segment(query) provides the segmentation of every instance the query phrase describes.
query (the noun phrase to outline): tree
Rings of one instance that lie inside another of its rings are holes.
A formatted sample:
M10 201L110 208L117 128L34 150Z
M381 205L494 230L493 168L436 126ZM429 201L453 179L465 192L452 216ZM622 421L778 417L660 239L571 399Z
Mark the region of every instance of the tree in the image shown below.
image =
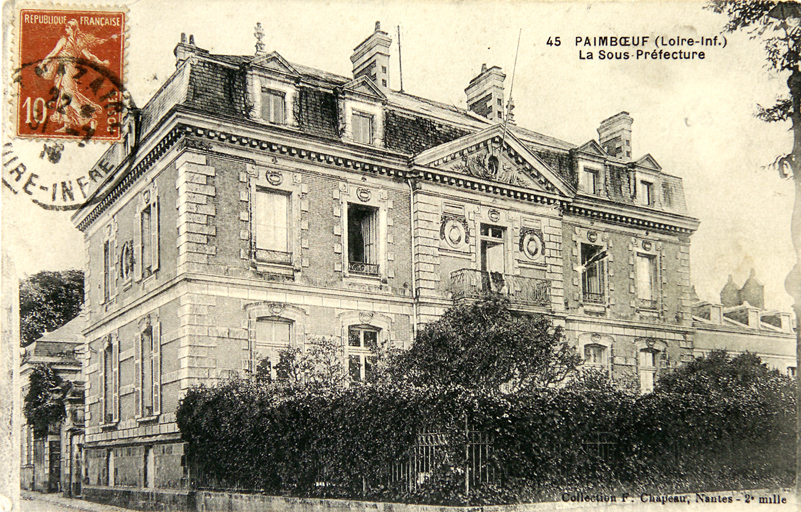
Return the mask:
M801 71L799 64L801 56L801 8L796 2L786 2L713 0L709 6L716 12L725 14L729 19L723 30L727 32L742 30L750 31L752 38L759 38L763 42L769 69L781 75L789 75L787 81L789 96L779 100L773 106L766 108L758 107L757 117L768 122L773 122L790 120L792 124L793 143L791 152L778 157L775 163L781 175L794 179L795 194L791 225L791 236L797 259L793 268L785 279L785 289L793 297L797 323L797 362L801 360ZM797 433L797 491L801 494L801 379L796 384L798 410L796 427Z
M562 329L555 326L544 316L515 315L509 308L509 299L497 294L488 294L473 302L462 303L449 310L438 320L426 326L418 335L411 349L395 355L387 371L393 378L411 381L413 384L452 385L510 392L525 392L557 385L577 368L582 360L564 340Z
M47 434L50 426L63 420L66 414L64 400L72 384L64 380L47 364L40 363L34 366L29 378L30 386L24 400L23 412L28 423L33 426L35 436L40 437Z
M80 312L84 297L84 276L81 270L67 270L65 271L43 271L26 278L20 282L20 320L21 340L23 347L39 338L45 331L51 331L62 326L77 316Z
M331 387L341 386L348 380L342 362L342 350L332 337L308 335L304 351L298 348L288 348L279 352L279 361L275 366L278 383L296 385Z

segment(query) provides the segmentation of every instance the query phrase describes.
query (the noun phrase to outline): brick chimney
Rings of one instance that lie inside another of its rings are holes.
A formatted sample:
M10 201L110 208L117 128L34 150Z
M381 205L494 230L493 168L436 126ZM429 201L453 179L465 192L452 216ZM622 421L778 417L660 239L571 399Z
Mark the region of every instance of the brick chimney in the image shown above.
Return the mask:
M752 306L760 309L764 309L764 286L756 278L755 268L750 270L750 275L739 292L742 303L746 301Z
M624 111L602 121L597 131L599 136L599 140L601 145L608 154L615 157L627 160L632 159L632 129L633 119L628 112Z
M502 121L504 109L504 81L506 76L498 66L494 66L488 69L485 63L482 66L480 74L471 80L465 91L467 98L467 103L468 109L482 116L494 121Z
M190 34L188 41L185 33L181 33L181 39L174 49L174 54L176 57L176 67L188 59L191 55L198 54L209 54L208 50L201 49L195 45L194 36Z
M355 48L351 60L353 64L353 75L354 79L366 76L373 81L383 90L388 90L390 81L389 72L389 65L390 47L392 40L387 33L382 31L380 25L378 20L375 25L375 32L371 35Z

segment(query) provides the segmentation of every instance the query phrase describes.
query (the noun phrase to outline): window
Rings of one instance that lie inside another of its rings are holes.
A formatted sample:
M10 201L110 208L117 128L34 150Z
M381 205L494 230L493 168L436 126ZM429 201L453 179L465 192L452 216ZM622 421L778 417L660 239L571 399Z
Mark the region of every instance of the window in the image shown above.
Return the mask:
M140 205L135 234L134 245L136 249L134 256L134 276L137 281L150 276L159 268L160 232L159 219L159 207L157 194L155 189L148 189L140 196Z
M265 121L276 124L285 124L285 97L284 93L272 90L262 89L261 106L261 118Z
M286 194L257 187L255 196L254 223L255 258L260 261L284 264L291 264L291 253L289 247L289 223L290 197Z
M640 384L641 391L643 394L652 392L654 388L655 380L657 356L658 352L652 349L644 349L639 352L639 362Z
M103 245L103 303L107 303L110 302L112 295L111 289L113 277L112 273L113 259L113 251L111 245L111 241L107 240Z
M787 366L787 375L791 378L795 379L797 374L796 371L796 367L789 366L788 368Z
M113 421L113 372L113 350L111 345L108 343L102 353L103 361L103 401L102 406L103 414L102 423L112 423Z
M352 113L353 137L354 141L363 144L373 144L373 117L369 115L355 112Z
M292 323L282 319L270 317L260 317L255 323L255 340L252 349L252 371L256 373L261 363L261 369L264 373L263 377L267 377L269 371L269 380L274 381L277 377L275 368L280 361L280 351L290 347L292 327Z
M582 277L582 294L584 302L599 304L603 304L605 300L605 286L604 279L605 269L604 262L605 252L601 246L586 244L581 244L581 261L583 270Z
M606 362L605 357L605 353L606 347L598 344L589 344L584 346L584 364L591 366L604 366Z
M357 382L363 382L367 380L371 377L375 363L375 354L377 350L378 342L379 330L371 327L350 327L348 339L348 374L351 380Z
M649 206L653 205L653 184L645 181L641 181L641 203L644 205Z
M144 327L140 333L135 355L135 373L136 416L146 418L160 414L160 396L161 373L160 357L161 353L160 332L160 323L156 322Z
M637 254L637 291L639 306L646 309L656 309L657 305L657 294L658 288L656 266L656 255Z
M481 269L483 272L505 274L505 228L501 227L482 224L480 228L480 243Z
M379 274L378 253L378 209L363 205L349 204L347 217L349 272L376 276Z
M588 194L598 195L601 193L600 178L600 170L584 168L581 173L581 179L580 188Z

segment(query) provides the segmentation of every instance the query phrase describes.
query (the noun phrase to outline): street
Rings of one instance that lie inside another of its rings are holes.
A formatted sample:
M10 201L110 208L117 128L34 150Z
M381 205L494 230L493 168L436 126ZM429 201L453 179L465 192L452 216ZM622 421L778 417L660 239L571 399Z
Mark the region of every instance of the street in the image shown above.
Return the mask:
M78 511L87 512L130 512L130 510L123 508L89 502L79 499L66 498L56 494L46 494L35 492L26 491L22 490L20 494L20 512L74 512Z

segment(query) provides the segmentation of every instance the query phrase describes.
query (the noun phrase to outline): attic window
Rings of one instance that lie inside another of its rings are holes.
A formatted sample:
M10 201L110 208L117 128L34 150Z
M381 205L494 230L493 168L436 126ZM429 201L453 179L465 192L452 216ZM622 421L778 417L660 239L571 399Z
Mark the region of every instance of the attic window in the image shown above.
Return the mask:
M282 92L266 89L262 89L261 106L261 118L265 121L275 124L285 124L285 112L286 108L285 103L285 94Z
M370 115L357 112L354 112L352 116L353 134L353 138L355 142L365 144L372 144L373 140L373 117Z
M641 201L643 205L648 206L653 205L653 184L645 181L641 181Z

